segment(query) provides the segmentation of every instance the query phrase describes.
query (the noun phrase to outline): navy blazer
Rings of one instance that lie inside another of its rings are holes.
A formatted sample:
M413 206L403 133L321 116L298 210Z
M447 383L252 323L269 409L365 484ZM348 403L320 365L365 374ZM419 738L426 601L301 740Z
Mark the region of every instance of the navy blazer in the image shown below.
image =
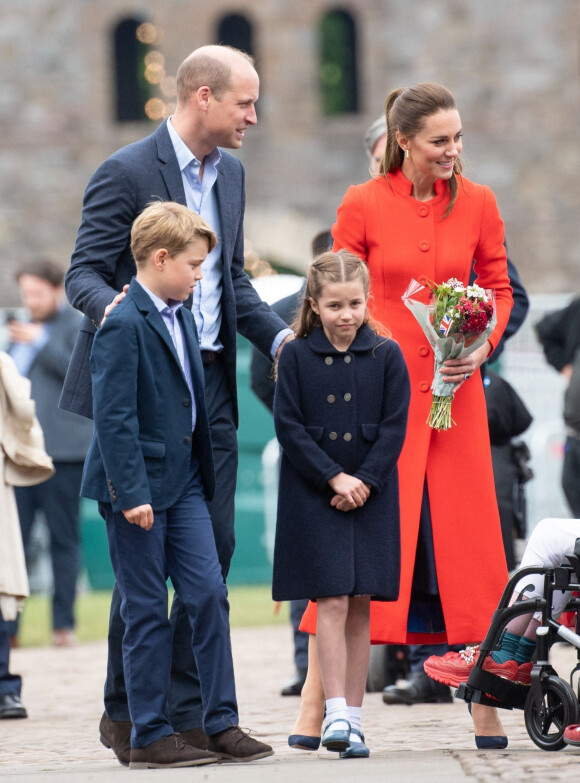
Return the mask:
M66 409L90 417L92 409L90 375L88 361L92 340L107 306L135 274L135 264L130 249L130 231L133 221L152 200L170 200L186 205L181 173L167 127L164 121L153 134L116 152L101 165L91 179L85 193L81 224L65 285L70 302L85 315L66 378L60 404ZM236 332L240 332L264 354L268 356L274 337L287 326L258 296L244 271L244 250L243 223L245 207L245 172L239 160L223 149L215 186L221 226L221 255L223 288L221 304L222 320L220 339L224 347L223 360L237 425L236 361Z
M111 504L118 511L149 503L155 511L169 508L179 499L189 479L192 448L197 455L206 498L212 500L215 480L210 433L204 397L204 375L193 314L183 306L178 313L190 361L197 414L192 445L192 419L191 396L174 344L162 317L147 292L133 279L127 297L111 314L95 335L90 360L90 366L93 383L95 433L86 459L80 495Z

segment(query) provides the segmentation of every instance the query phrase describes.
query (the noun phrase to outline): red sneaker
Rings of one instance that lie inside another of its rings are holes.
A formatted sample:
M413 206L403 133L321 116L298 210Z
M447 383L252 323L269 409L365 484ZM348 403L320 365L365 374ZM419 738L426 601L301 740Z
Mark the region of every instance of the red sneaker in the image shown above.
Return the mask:
M564 741L568 744L575 746L580 746L580 724L572 724L565 729L563 736Z
M425 672L434 680L455 688L467 681L479 655L479 648L468 647L458 653L450 652L441 657L437 656L431 656L424 663ZM518 681L519 667L515 661L510 661L500 664L496 663L489 655L485 660L483 666L484 670L496 675L514 682Z
M528 662L519 665L517 677L517 682L527 686L531 685L531 671L533 667L533 662Z

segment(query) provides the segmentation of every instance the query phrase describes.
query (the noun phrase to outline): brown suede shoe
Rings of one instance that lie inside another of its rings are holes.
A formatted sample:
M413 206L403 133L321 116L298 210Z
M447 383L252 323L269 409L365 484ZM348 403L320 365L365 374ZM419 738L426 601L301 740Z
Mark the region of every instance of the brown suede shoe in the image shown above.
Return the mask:
M185 744L182 739L180 734L173 734L162 738L142 748L131 748L129 769L176 768L209 764L219 761L219 756Z
M101 743L107 748L112 749L118 760L123 766L129 766L131 746L130 745L130 736L132 728L132 721L112 721L104 711L99 724L100 739Z
M180 732L183 740L186 744L199 749L206 750L208 749L207 736L201 727L197 727L184 731Z
M209 751L219 754L222 760L227 761L242 762L251 761L273 755L273 751L272 747L253 738L238 726L232 726L224 731L211 735L207 736L207 746Z

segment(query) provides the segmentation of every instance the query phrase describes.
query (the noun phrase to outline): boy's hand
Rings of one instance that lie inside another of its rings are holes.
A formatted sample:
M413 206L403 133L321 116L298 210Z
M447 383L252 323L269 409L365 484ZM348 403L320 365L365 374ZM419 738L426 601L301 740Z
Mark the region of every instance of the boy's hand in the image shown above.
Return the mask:
M105 307L104 314L103 318L101 322L101 327L104 322L106 318L116 306L122 302L126 295L129 289L129 284L125 284L123 288L122 292L116 295L110 304Z
M130 509L124 510L122 512L129 523L137 525L146 530L150 530L153 525L154 518L152 508L150 504L145 504Z
M357 507L363 506L370 494L370 488L363 481L343 472L341 472L330 479L328 483L337 495L331 500L331 504L339 510L351 510Z

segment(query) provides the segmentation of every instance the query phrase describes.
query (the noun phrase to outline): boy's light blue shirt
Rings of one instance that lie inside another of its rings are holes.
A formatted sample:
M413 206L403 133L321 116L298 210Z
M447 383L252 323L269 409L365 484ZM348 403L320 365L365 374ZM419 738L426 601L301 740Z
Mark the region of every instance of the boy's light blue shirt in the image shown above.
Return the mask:
M191 395L192 415L192 433L195 428L197 413L189 357L184 344L182 329L179 320L176 316L178 311L183 305L183 301L170 300L168 304L150 290L138 280L136 280L143 289L148 295L161 315L171 337L180 361L181 367Z

